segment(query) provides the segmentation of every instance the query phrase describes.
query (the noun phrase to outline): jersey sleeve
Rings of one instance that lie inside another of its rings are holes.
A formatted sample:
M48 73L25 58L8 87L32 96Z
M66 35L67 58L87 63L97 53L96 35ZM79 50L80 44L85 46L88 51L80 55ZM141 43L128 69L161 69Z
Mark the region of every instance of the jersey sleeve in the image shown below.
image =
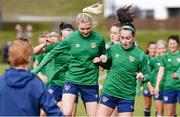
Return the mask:
M149 67L147 58L144 54L142 57L142 59L139 66L139 71L143 73L145 78L147 81L151 81L151 77L152 77Z
M36 55L35 57L39 64L41 61L42 61L44 56L42 55L44 54L38 54L40 55Z
M50 51L57 46L57 43L55 43L55 44L47 46L46 48L45 46L45 51L46 53Z
M163 55L160 62L160 66L165 67L166 62L165 61L165 57L167 56Z
M36 74L37 73L42 70L42 68L52 60L53 60L53 58L60 54L62 54L64 51L65 50L69 48L69 39L68 38L62 41L57 43L57 46L48 53L47 54L43 59L39 66L31 71L31 72Z
M149 68L150 72L152 73L153 69L156 69L154 68L155 62L155 60L154 59L150 59L149 62L148 66L149 64ZM149 79L151 83L152 85L153 83L153 78L154 80L153 76L154 78L153 74L152 74L151 74L151 78Z
M154 62L153 59L150 59L149 62L149 69L152 70L154 66L153 67Z
M105 47L105 43L104 39L102 39L100 47L99 46L100 55L105 54L106 54L106 50L107 51Z
M107 57L107 62L102 65L103 68L109 70L111 68L112 64L111 54L110 50L112 48L110 48L108 49L107 49L105 54Z
M180 66L176 72L178 78L180 81Z

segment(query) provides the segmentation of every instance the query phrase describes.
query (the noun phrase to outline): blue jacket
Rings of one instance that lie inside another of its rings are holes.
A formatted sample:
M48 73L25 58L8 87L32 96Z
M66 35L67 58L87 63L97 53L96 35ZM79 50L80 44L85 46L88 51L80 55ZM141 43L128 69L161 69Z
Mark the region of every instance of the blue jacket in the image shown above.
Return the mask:
M25 70L21 69L17 69L10 67L12 68L7 69L4 74L0 78L0 116L39 116L40 114L40 108L42 108L46 112L48 116L61 116L63 115L59 108L57 106L53 97L48 93L43 84L35 75Z

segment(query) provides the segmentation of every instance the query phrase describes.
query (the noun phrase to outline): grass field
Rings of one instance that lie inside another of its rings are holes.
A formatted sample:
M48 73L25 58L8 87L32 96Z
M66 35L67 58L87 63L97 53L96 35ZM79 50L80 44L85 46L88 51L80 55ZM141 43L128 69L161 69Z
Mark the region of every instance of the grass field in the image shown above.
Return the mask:
M29 15L46 16L74 16L81 12L84 7L94 4L98 2L103 3L103 0L2 0L3 7L2 8L3 14L4 16L13 15Z

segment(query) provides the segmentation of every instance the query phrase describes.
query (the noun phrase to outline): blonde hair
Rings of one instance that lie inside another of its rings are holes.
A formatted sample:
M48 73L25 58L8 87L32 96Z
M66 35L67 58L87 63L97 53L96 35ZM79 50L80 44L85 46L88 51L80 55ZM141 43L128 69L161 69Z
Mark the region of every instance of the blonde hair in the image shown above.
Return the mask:
M50 33L47 31L42 31L44 32L40 32L39 38L44 37L48 37L46 36Z
M161 45L165 45L163 46L167 47L167 42L166 41L161 39L162 40L158 40L156 43L157 46Z
M11 66L16 67L20 66L27 65L31 62L31 57L33 53L33 49L31 44L27 41L19 40L14 40L9 49L8 56L9 54L9 59L8 57Z
M96 21L90 14L90 13L94 14L98 14L102 13L102 6L104 5L97 3L95 4L94 4L90 6L83 8L83 13L78 14L78 16L76 18L76 24L78 25L80 23L90 23L94 26L98 23Z
M94 4L90 6L83 8L83 12L85 12L94 14L98 14L102 13L103 9L103 4L95 3L97 4Z
M55 37L59 37L59 34L55 32L52 32L51 31L50 36Z
M94 19L90 14L86 13L82 13L78 14L78 16L76 18L76 24L79 25L81 23L89 23L93 25L95 24L95 20Z

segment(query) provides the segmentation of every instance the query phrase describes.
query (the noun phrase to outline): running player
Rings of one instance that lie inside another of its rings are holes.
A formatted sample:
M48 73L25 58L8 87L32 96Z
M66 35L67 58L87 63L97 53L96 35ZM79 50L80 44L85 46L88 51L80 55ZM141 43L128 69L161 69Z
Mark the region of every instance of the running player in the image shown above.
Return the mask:
M93 63L93 59L97 56L98 56L106 52L105 45L105 43L102 36L96 32L92 30L92 29L94 25L94 20L92 16L90 14L86 13L80 13L76 18L76 24L78 28L78 30L76 31L64 40L58 43L56 47L50 52L47 55L43 60L39 67L32 72L37 72L54 57L58 55L59 54L60 55L67 49L69 50L71 57L70 55L70 60L67 73L66 72L64 87L63 92L63 96L62 100L63 104L63 111L65 115L70 116L72 115L73 107L75 103L75 99L77 98L79 92L81 95L81 97L85 105L88 116L93 116L96 114L98 98L98 85L99 69L98 65Z
M129 7L124 7L119 9L117 12L118 18L121 23L120 36L120 40L121 44L116 44L111 46L110 50L107 56L105 55L100 56L101 63L105 63L111 60L112 61L112 65L109 72L108 73L103 85L102 94L100 98L100 103L98 107L97 116L110 116L117 105L118 111L118 116L131 116L133 115L134 107L135 94L136 80L136 74L138 78L138 79L145 80L145 78L150 78L150 74L148 64L147 58L146 57L142 50L135 46L135 34L136 30L133 24L131 23L133 20L134 10L133 12L132 6L127 6ZM143 72L138 74L137 75L138 72Z

